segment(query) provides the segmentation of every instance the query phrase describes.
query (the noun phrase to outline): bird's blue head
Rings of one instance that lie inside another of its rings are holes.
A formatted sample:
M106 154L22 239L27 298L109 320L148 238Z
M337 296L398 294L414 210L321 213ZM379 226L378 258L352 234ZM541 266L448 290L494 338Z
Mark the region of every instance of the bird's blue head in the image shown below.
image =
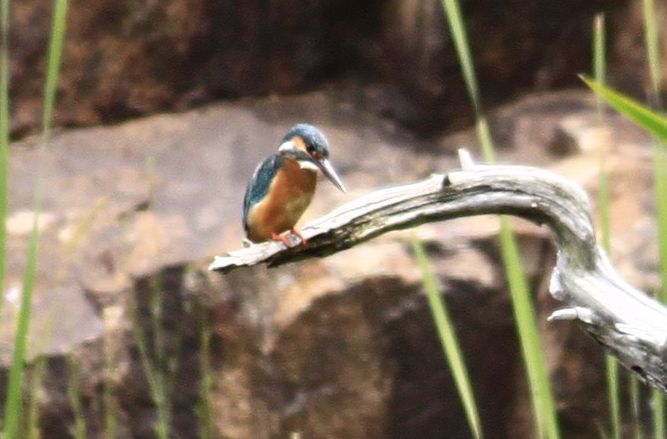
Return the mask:
M284 137L278 150L285 154L294 154L303 167L315 165L336 187L345 192L346 190L335 170L328 160L329 156L329 144L325 135L316 127L309 124L301 123L292 127Z

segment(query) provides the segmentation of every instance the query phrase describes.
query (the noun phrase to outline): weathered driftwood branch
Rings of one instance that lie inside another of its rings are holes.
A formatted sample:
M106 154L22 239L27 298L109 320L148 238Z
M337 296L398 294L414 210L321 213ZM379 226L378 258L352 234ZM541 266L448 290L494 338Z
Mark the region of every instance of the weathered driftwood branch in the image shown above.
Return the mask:
M315 256L325 256L348 248L392 230L405 229L424 223L480 214L507 214L519 216L539 224L545 224L555 233L559 249L550 287L551 294L567 306L553 313L549 320L576 320L626 366L651 385L667 392L667 309L644 293L627 284L612 267L604 251L597 246L588 200L582 189L565 179L547 171L531 167L474 165L465 151L461 155L462 169L439 175L418 183L377 191L344 205L304 227L302 233L308 240L308 245L288 248L278 241L254 245L215 258L209 269L225 272L238 267L266 263L272 266Z

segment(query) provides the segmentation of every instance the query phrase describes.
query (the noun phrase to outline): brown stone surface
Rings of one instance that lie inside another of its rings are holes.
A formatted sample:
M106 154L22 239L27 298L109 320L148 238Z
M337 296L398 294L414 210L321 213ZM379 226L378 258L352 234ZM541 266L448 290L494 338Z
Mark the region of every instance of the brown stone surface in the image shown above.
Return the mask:
M200 47L205 36L207 17L206 2L170 0L163 2L104 1L89 2L81 1L70 2L62 71L59 84L60 109L55 117L58 124L96 124L103 120L118 119L175 105L184 91L184 85L193 78L190 69L196 50ZM15 5L12 26L15 31L12 40L12 93L15 111L13 122L15 129L33 128L41 115L41 101L45 71L45 57L48 41L52 2L40 0L28 0Z
M317 123L331 138L332 158L350 191L344 195L323 180L306 220L374 188L411 181L456 167L454 147L476 148L472 130L427 142L413 139L392 124L358 108L353 99L338 91L224 103L181 114L166 114L113 126L58 132L45 152L31 138L13 146L11 164L10 288L20 284L33 182L40 168L45 191L38 287L36 294L32 354L47 353L49 363L42 424L52 438L67 437L73 417L66 394L67 368L61 352L76 352L81 366L83 404L92 437L104 430L103 394L105 345L113 353L114 367L108 378L117 399L120 436L150 438L155 415L133 327L145 333L154 359L156 337L164 340L164 351L176 366L172 398L174 436L193 438L199 425L196 410L201 380L199 331L206 320L213 325L211 411L220 437L279 438L300 431L304 437L468 437L465 419L433 328L406 233L392 233L333 256L272 269L257 267L220 276L203 271L213 255L241 245L240 212L244 186L256 163L276 148L277 139L296 121ZM648 181L650 142L635 128L615 115L606 115L602 126L588 94L569 92L528 98L502 109L491 119L498 138L502 161L549 166L585 186L595 197L596 171L602 146L614 151L607 163L613 179L614 254L623 272L641 288L651 284L637 274L652 267L636 253L653 251ZM497 245L497 221L489 216L421 226L416 232L424 240L454 318L489 438L534 437L524 373ZM604 422L605 406L601 351L574 326L564 322L545 324L545 318L556 306L544 293L553 262L553 249L546 232L522 221L516 224L531 286L539 293L539 313L564 436L585 438L598 433L596 421ZM8 360L15 299L2 309L2 359ZM157 336L149 313L154 293L162 298L161 336ZM569 148L553 147L566 137Z
M468 126L471 116L469 101L439 1L391 0L358 3L350 0L217 2L209 0L172 0L153 2L74 0L70 4L55 123L62 125L92 125L165 110L182 110L220 97L298 93L328 83L358 82L370 87L357 98L370 112L387 115L425 135ZM526 91L556 88L577 83L576 73L589 71L590 29L594 12L606 11L610 25L610 78L628 90L642 94L646 83L639 4L625 0L585 2L574 0L550 2L476 0L462 4L484 100L495 105ZM46 53L52 3L45 0L26 0L13 4L12 31L12 76L13 128L16 133L34 132L40 123ZM658 17L662 24L667 16L663 7Z
M607 16L610 28L619 30L618 35L610 41L610 62L613 67L611 80L617 87L635 95L639 99L644 100L650 89L650 76L647 58L645 29L643 15L643 3L631 2L623 14ZM667 64L664 60L667 55L667 34L659 30L667 28L667 5L663 2L655 2L656 13L653 17L656 21L656 26L658 30L658 46L661 68L661 87L663 91L667 89Z
M320 0L306 3L288 0L270 3L255 1L229 2L172 0L155 2L111 1L70 1L66 41L59 87L59 108L55 121L62 125L88 125L117 120L165 109L181 109L217 96L239 96L275 92L293 92L304 89L347 68L343 64L356 57L359 47L373 32L379 2L372 2L359 6L354 2ZM12 93L15 111L13 126L16 131L34 130L41 116L41 100L52 3L42 0L28 0L15 4L11 27L16 30L12 40Z

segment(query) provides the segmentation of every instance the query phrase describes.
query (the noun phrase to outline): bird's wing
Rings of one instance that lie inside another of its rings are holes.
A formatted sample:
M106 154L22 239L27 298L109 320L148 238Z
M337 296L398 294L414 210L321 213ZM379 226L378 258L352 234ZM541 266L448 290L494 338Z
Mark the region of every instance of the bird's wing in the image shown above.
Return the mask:
M255 170L246 190L243 206L243 225L246 232L248 229L247 219L250 207L262 200L267 194L273 178L283 159L278 154L274 154L263 161Z

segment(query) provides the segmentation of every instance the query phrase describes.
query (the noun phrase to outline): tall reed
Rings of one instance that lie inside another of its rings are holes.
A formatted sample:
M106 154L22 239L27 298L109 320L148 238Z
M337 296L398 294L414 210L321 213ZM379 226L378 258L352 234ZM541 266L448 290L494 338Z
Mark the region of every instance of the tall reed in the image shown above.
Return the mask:
M501 251L512 300L514 313L519 335L524 362L527 371L537 431L539 436L554 439L560 436L553 397L538 331L535 313L522 263L514 236L505 217L501 217L500 224ZM441 0L453 39L467 88L476 116L476 128L485 160L489 162L495 161L495 149L486 114L483 108L472 57L460 8L457 0Z
M32 230L30 235L22 288L19 314L17 323L12 364L9 373L5 406L3 439L12 439L20 436L20 421L22 414L21 388L23 383L29 326L32 307L32 298L36 280L39 234L38 223L42 200L42 193L41 168L43 160L39 159L36 165L36 177L33 206L33 223ZM45 80L44 101L42 117L42 142L39 149L44 150L49 141L51 124L55 101L56 84L58 79L64 38L68 4L67 0L56 0L52 24L52 28L48 53L47 75ZM0 19L8 21L8 11L3 11ZM5 50L2 56L9 56ZM7 103L0 104L0 108L4 107ZM7 67L7 63L3 62L2 66ZM0 138L4 137L6 134L0 134ZM1 91L0 98L5 94Z
M429 262L422 242L413 233L412 240L412 248L422 273L423 285L425 290L432 315L445 357L453 376L466 416L470 430L476 439L481 439L483 435L481 422L471 383L451 318L447 309L446 304L440 293L437 279Z

